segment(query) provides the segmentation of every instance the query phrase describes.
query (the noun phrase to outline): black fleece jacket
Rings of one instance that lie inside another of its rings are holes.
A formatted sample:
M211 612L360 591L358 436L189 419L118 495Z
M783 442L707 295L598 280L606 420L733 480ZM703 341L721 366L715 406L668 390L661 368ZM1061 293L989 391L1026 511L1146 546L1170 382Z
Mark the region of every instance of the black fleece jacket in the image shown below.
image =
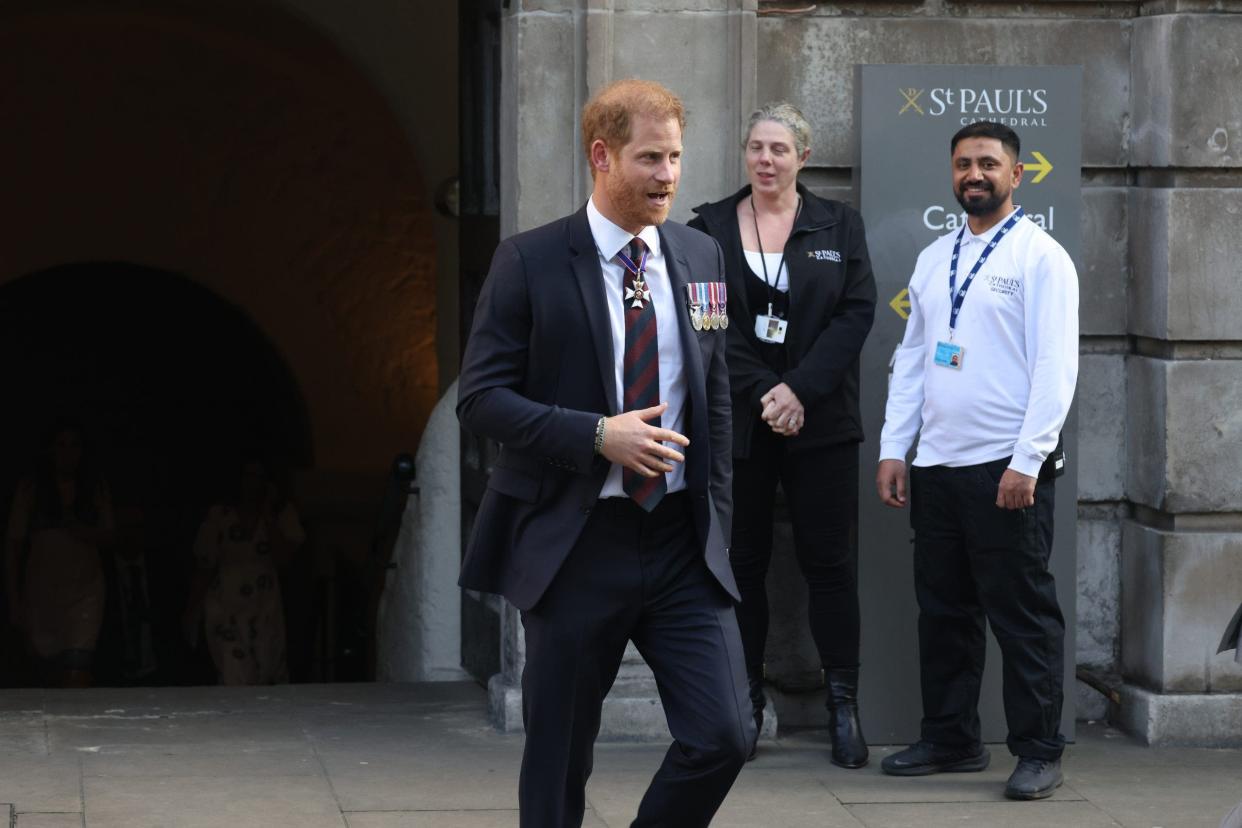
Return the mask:
M867 249L862 219L857 211L840 202L817 197L799 183L803 205L784 250L790 293L786 349L787 371L778 376L763 359L754 330L755 314L767 310L748 307L746 281L750 278L741 243L736 212L738 201L751 195L749 184L727 199L698 206L689 225L714 237L723 249L728 289L727 351L733 410L734 458L749 458L753 429L769 427L761 420L760 398L775 385L785 381L805 407L805 423L798 437L789 438L790 450L864 440L859 403L859 356L874 319L876 287Z

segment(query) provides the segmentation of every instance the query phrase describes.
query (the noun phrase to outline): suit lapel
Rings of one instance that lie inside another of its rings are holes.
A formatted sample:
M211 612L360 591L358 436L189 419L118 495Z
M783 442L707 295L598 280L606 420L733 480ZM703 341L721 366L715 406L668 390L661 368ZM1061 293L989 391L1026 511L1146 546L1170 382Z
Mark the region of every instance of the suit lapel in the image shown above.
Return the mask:
M616 390L615 355L613 351L612 326L598 253L584 207L570 218L571 267L580 291L586 318L592 336L600 370L600 374L610 413L614 415L620 413Z
M671 242L670 234L660 227L661 244L673 294L676 319L682 351L682 358L690 399L690 413L697 426L698 414L707 410L706 404L705 377L697 336L690 322L687 309L688 295L686 289L692 275L685 254ZM706 429L706 420L700 425ZM711 277L713 282L720 277Z

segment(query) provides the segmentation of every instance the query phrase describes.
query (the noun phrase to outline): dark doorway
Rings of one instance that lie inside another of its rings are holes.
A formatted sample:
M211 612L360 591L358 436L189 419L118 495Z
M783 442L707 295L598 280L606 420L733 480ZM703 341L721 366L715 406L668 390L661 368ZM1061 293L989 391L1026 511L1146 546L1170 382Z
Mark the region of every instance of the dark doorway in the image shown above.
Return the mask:
M52 424L67 417L80 424L96 465L111 492L117 527L116 540L101 552L107 583L104 617L95 658L96 685L213 683L214 675L201 647L196 650L183 643L180 620L193 563L190 552L195 532L208 507L234 485L242 460L258 456L279 476L310 466L313 458L308 417L300 391L280 355L244 312L184 276L125 263L72 264L25 276L0 288L0 373L5 379L7 405L0 407L0 491L6 522L14 491L38 464ZM36 680L23 666L18 637L9 635L3 656L7 666L0 680L11 687Z

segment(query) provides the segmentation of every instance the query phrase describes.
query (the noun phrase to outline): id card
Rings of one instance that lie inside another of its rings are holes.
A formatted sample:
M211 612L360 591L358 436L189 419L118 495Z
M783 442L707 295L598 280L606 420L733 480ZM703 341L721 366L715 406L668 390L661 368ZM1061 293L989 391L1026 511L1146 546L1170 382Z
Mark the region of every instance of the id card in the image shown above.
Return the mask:
M757 315L755 323L755 335L762 342L773 344L783 344L785 341L788 322L775 316L769 315Z
M939 366L955 369L961 369L964 355L964 350L961 346L951 342L937 341L934 359L935 364Z

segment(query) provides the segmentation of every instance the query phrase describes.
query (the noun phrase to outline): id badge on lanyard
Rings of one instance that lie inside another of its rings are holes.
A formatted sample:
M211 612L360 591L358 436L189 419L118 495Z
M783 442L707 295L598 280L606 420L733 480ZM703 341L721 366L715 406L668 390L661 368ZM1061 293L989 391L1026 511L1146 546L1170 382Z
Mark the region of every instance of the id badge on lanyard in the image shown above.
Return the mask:
M767 315L757 314L755 320L755 335L759 341L770 344L785 344L788 321L774 315L772 297L775 285L779 283L781 270L785 267L785 258L783 250L777 267L775 282L769 281L765 254L763 248L753 196L750 202L755 235L758 242L760 259L763 269L763 278L768 290L769 301ZM800 194L794 218L795 223L800 214L802 206L802 200Z
M950 264L949 285L951 304L948 341L937 341L933 357L934 365L957 370L962 368L964 357L964 348L953 341L959 313L963 305L969 287L991 253L1024 215L1023 208L1019 207L994 236L983 251L959 289L956 285L957 269L961 243L966 227L962 227L955 242Z
M961 369L964 355L964 348L952 342L937 341L934 356L935 365L955 369Z
M771 306L769 306L769 313L765 315L757 315L755 321L755 335L760 341L771 344L781 344L785 343L788 321L771 314Z

